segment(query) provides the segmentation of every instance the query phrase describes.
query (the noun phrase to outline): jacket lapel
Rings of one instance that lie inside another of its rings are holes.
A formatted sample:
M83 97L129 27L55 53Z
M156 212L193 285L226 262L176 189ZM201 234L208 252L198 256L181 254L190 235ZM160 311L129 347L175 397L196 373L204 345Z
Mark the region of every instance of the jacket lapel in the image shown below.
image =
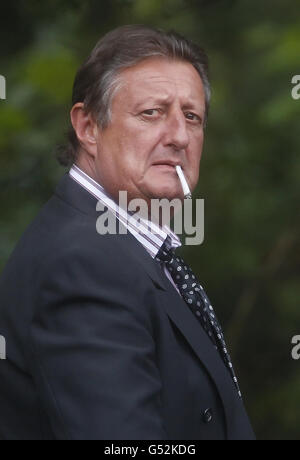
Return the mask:
M230 375L219 353L214 347L208 336L184 301L178 294L174 287L162 271L159 265L132 236L128 238L127 242L129 248L136 259L138 264L142 265L154 283L156 287L162 291L161 296L165 310L170 319L182 333L201 362L204 366L214 382L223 404L227 422L232 419L232 415L233 399L238 397Z

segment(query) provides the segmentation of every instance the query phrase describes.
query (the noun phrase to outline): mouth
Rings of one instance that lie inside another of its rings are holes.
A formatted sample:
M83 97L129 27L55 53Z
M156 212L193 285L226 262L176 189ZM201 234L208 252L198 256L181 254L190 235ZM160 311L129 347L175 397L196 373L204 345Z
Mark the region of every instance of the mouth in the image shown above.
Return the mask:
M167 164L154 164L156 165L152 165L155 166L155 167L163 170L165 169L171 171L175 170L174 171L176 172L175 168L173 168L175 167Z
M175 169L177 165L180 165L182 169L184 169L180 163L179 162L175 162L161 161L162 162L153 163L152 166L154 166L158 167L162 169L174 170L175 173L176 171L176 169Z

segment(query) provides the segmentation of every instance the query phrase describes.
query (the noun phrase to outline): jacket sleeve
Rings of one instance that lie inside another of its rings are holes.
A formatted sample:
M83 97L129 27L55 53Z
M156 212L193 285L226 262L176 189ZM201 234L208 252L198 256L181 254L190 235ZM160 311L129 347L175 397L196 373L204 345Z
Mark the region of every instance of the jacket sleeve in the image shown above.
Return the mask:
M168 439L163 424L161 400L161 380L155 357L155 343L143 301L140 275L136 267L127 267L124 261L112 260L108 253L98 254L96 258L94 251L84 253L80 249L54 255L40 273L36 306L29 336L30 352L28 357L39 397L49 419L56 439Z

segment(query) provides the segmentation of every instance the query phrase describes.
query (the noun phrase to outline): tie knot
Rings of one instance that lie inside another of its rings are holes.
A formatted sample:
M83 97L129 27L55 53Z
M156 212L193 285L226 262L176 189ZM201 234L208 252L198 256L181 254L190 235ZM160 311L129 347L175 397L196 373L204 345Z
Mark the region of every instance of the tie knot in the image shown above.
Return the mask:
M155 257L158 261L166 262L170 262L175 256L175 249L171 247L169 237L167 237L160 249Z

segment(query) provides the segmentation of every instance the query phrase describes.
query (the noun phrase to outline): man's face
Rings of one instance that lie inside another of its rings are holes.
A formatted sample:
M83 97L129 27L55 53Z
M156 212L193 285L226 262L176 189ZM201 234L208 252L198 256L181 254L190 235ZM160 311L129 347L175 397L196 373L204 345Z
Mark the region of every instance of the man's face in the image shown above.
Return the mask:
M183 192L174 166L167 165L167 163L180 164L191 190L193 190L198 182L199 168L203 145L203 124L205 113L205 96L204 89L200 76L191 64L179 61L171 61L159 58L150 58L122 72L122 84L113 99L111 108L112 118L110 124L102 131L99 127L97 139L97 157L95 161L97 179L117 202L119 197L118 191L128 191L128 201L135 198L144 198L149 204L151 198L183 199Z

